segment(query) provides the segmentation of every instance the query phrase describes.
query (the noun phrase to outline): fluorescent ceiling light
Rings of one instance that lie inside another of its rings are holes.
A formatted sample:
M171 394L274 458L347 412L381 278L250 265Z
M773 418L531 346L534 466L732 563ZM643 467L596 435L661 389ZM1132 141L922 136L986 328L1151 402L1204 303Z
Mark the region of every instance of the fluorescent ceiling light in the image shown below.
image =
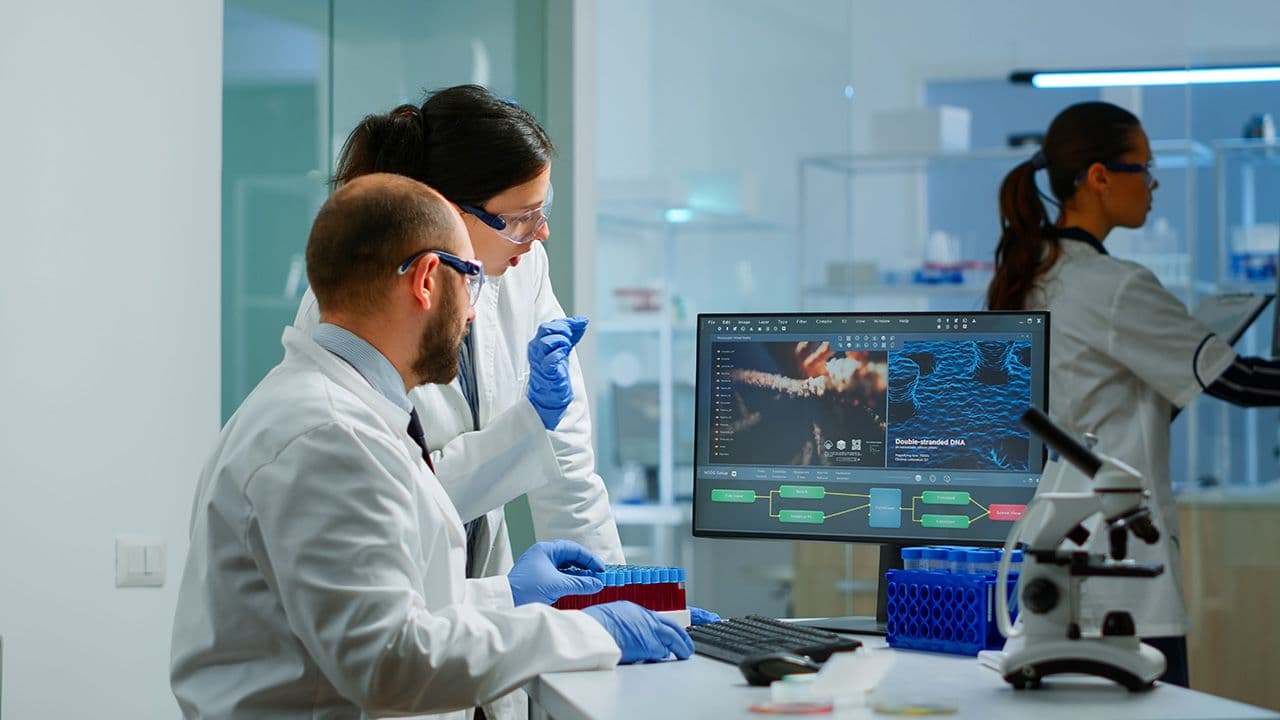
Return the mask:
M1016 71L1010 75L1010 81L1016 83L1028 83L1038 88L1069 88L1092 87L1246 83L1257 82L1280 82L1280 66L1250 66L1080 71Z
M664 218L668 223L675 224L687 223L693 219L693 211L688 208L679 207L677 208L669 208L664 213Z

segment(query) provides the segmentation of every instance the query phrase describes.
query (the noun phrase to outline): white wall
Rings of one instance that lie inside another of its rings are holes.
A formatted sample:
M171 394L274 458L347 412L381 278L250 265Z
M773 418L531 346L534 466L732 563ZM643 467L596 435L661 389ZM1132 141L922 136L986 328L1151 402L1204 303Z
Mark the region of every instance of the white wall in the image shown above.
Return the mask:
M0 242L0 333L0 633L4 638L3 717L7 720L89 717L99 720L173 718L179 713L168 687L169 636L194 482L218 431L222 1L216 0L101 2L90 0L28 0L0 4ZM164 588L114 588L114 536L122 531L158 535L167 543L169 576Z

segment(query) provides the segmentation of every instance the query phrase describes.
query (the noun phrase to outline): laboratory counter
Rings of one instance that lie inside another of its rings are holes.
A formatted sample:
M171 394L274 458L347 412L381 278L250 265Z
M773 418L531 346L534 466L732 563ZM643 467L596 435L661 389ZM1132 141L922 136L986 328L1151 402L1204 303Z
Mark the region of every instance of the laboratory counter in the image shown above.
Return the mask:
M1280 671L1280 624L1276 624L1276 601L1280 596L1280 556L1274 549L1280 546L1280 491L1275 486L1183 494L1178 497L1181 534L1183 585L1191 628L1188 637L1191 680L1196 689L1260 706L1280 708Z
M894 665L879 686L878 694L948 702L957 709L946 717L991 720L1104 720L1111 718L1130 720L1227 720L1280 719L1279 713L1175 686L1160 684L1148 692L1131 693L1108 681L1082 676L1056 676L1046 679L1043 689L1016 691L993 671L980 665L976 658L891 649L885 646L883 638L863 636L861 652L894 653ZM680 720L686 718L760 718L748 706L771 700L769 688L748 686L735 666L696 655L688 661L622 666L613 671L555 673L543 674L525 686L533 702L533 720ZM865 707L839 707L826 717L843 719L888 717Z

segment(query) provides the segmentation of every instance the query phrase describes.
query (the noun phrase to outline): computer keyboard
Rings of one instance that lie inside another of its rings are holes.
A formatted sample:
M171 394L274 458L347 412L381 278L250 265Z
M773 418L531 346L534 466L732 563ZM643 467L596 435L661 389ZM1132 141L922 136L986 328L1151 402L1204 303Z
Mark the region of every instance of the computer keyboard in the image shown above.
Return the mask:
M831 632L780 621L766 617L751 615L741 618L725 619L715 623L691 627L688 631L695 644L695 651L699 654L736 665L746 658L764 654L784 652L808 657L822 663L834 652L853 650L861 645L860 641Z

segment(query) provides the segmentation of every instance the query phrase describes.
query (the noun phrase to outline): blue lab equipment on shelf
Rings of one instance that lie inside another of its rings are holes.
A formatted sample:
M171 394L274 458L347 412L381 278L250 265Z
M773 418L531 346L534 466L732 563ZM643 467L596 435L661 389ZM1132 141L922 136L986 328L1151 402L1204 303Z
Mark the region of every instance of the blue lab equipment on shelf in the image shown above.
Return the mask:
M886 571L887 595L887 643L895 647L974 656L981 650L1002 648L1004 643L995 618L996 567L1000 556L999 551L946 546L934 546L926 548L903 548L904 569ZM1021 565L1021 551L1014 551L1007 587L1011 613L1016 613L1016 571Z

